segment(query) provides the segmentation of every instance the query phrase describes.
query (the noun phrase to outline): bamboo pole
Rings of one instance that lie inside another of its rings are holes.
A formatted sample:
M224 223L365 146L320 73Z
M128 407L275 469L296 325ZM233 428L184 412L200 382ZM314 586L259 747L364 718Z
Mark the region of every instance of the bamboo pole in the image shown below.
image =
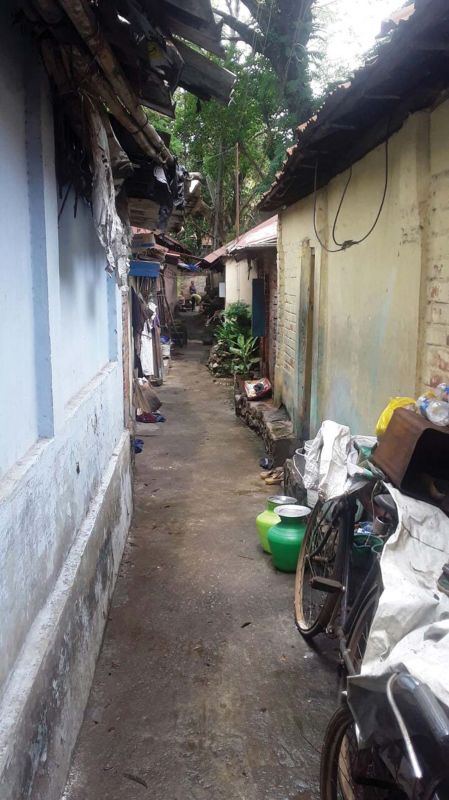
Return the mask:
M59 0L59 3L86 44L103 71L113 90L136 124L137 132L142 133L157 154L157 161L164 163L173 161L173 157L149 121L143 109L123 73L120 65L109 44L103 35L96 18L86 0ZM47 4L50 0L37 0L38 4Z
M85 0L59 0L60 4L87 45L106 76L113 89L135 122L139 132L143 133L158 155L158 160L162 162L171 161L172 156L151 124L122 72L120 65L103 34L91 9Z
M81 79L84 86L103 102L111 113L122 125L126 130L132 134L134 139L141 149L153 160L160 161L158 154L141 131L136 131L136 127L135 123L126 110L120 103L106 79L98 72L92 72L91 65L88 58L76 47L72 47L72 56L73 66L77 74Z

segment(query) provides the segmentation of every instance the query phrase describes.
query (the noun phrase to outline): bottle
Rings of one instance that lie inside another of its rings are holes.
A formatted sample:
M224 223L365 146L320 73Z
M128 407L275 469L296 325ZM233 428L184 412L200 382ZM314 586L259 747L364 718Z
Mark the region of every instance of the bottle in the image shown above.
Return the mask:
M435 394L438 399L443 400L447 402L449 401L449 384L447 383L441 383L436 387L435 392Z
M432 392L427 392L419 397L417 403L420 413L431 422L437 426L444 427L449 426L449 403L443 400L438 399Z

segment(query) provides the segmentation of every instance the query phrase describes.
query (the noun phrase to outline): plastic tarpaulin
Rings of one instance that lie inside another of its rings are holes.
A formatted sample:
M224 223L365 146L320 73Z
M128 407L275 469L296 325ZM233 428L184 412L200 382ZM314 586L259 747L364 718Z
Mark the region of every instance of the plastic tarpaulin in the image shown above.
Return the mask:
M449 662L449 598L437 589L437 581L441 573L443 564L449 560L449 519L441 510L431 505L406 496L391 486L387 486L398 507L399 524L395 532L385 544L381 561L381 566L384 588L372 626L362 667L362 677L349 678L349 684L363 684L363 676L377 676L404 668L417 678L428 685L438 699L449 707L449 682L447 673Z
M315 438L305 443L304 451L305 469L301 476L306 489L317 491L321 498L327 500L340 496L346 492L353 491L360 487L369 479L373 479L373 473L359 465L359 448L364 447L372 448L376 442L376 438L368 436L351 436L350 428L327 419L322 424Z
M381 569L384 588L370 632L361 675L348 679L349 692L368 684L367 679L405 668L418 679L426 683L443 703L449 706L449 682L447 675L449 660L449 598L436 587L444 562L449 561L449 518L437 507L404 495L388 484L389 490L398 507L398 528L385 544L381 560ZM355 490L377 475L363 466L358 448L373 446L377 440L373 437L352 437L349 429L332 421L324 421L315 439L305 443L303 481L306 489L317 490L322 499L330 499Z
M119 286L126 286L129 266L130 237L131 231L130 226L120 218L116 206L116 193L112 171L108 135L101 116L93 105L87 104L86 109L89 125L93 164L92 204L94 222L98 237L105 251L109 272L115 272L117 282Z

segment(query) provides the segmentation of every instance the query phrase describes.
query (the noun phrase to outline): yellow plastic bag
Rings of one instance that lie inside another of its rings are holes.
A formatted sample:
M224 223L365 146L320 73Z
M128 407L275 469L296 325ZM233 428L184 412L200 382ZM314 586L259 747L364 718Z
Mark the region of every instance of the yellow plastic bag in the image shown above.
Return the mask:
M415 399L408 397L395 397L390 399L388 404L380 415L376 425L376 436L379 438L383 436L388 426L394 411L399 408L408 407L414 410L415 408Z

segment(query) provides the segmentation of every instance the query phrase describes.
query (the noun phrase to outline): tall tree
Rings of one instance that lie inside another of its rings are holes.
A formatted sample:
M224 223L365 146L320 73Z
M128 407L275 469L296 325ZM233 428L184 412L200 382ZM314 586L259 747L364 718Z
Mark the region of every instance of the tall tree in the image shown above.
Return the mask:
M288 110L280 97L277 78L267 60L252 52L244 53L234 45L229 45L225 65L236 74L237 78L231 102L227 108L213 101L198 104L196 98L181 90L177 95L177 120L167 123L172 136L172 147L191 171L200 171L203 177L203 196L212 209L209 231L216 246L233 238L235 234L236 208L237 204L235 172L236 162L236 144L239 143L239 190L241 231L258 221L253 212L261 193L271 184L275 172L285 155L285 149L292 141L292 124ZM191 220L187 226L189 242L198 252L199 238L205 233L203 221Z
M215 13L221 17L226 25L232 32L229 40L243 42L251 47L253 51L268 59L278 80L282 96L295 124L302 122L311 115L313 108L308 71L308 53L307 46L314 30L314 24L312 10L316 0L241 0L234 2L226 0L227 12L219 8L214 9ZM244 20L240 12L242 4L250 14L249 20Z

